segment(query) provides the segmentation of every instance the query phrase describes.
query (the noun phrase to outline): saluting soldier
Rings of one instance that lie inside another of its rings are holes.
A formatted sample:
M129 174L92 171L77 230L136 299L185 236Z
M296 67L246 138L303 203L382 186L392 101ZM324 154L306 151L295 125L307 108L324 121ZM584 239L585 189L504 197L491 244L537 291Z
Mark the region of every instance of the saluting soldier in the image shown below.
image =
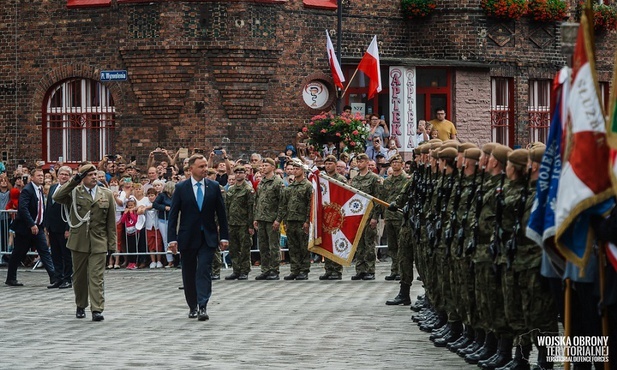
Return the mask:
M246 171L244 166L239 165L234 168L236 180L235 184L228 189L225 201L229 228L229 253L232 260L233 273L225 277L225 280L247 280L249 275L251 266L250 257L250 249L252 245L252 235L254 234L253 219L253 210L255 197L255 193L251 184L246 181Z
M66 247L71 250L73 266L73 289L75 294L76 312L76 318L85 318L85 309L90 301L92 316L92 321L100 321L104 320L102 313L104 309L104 279L105 265L107 253L116 251L115 201L112 193L109 189L97 185L97 169L92 163L80 166L78 174L56 192L53 197L56 202L66 205L70 211L69 222L70 232Z
M324 265L325 272L323 275L319 276L319 280L341 280L342 278L343 266L327 258L326 259ZM337 162L337 158L333 155L329 155L325 157L324 164L327 177L328 176L343 183L347 183L347 179L342 175L338 173L336 168Z
M381 206L375 204L370 216L370 222L366 224L361 238L358 243L355 256L356 260L356 274L350 278L353 280L375 280L375 266L376 256L375 251L377 231L376 229L378 220L381 213ZM358 174L351 180L350 185L363 192L373 196L379 196L381 184L379 176L368 169L369 156L363 153L357 156Z
M283 188L284 184L281 178L275 175L274 171L276 167L274 160L266 157L260 167L260 172L264 175L257 188L254 210L254 226L258 231L258 240L261 259L261 274L256 277L255 280L279 280L280 256L280 231L282 196Z
M290 258L290 274L284 277L284 280L307 280L310 269L310 253L308 249L308 237L310 218L310 205L313 188L310 182L306 179L301 160L294 159L289 162L293 167L294 181L284 191L282 206L282 218L285 224L287 236L287 241Z

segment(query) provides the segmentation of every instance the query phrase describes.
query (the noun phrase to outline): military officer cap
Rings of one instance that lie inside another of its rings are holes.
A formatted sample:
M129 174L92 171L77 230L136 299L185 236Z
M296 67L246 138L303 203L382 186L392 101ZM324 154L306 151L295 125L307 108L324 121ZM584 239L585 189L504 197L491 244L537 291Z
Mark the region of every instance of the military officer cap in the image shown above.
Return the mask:
M485 154L489 154L490 155L497 144L492 142L491 143L487 143L482 146L482 150Z
M368 160L369 158L367 154L363 153L362 153L356 156L357 161L358 160Z
M439 159L452 159L456 158L458 154L458 150L455 148L451 147L447 147L442 149L438 152Z
M533 162L540 163L542 162L542 158L545 152L546 147L543 145L539 145L529 149L529 157Z
M336 163L337 161L336 157L333 155L329 155L325 157L324 162L324 163L327 162L332 162Z
M520 170L526 167L529 153L527 149L517 149L515 150L514 150L508 154L508 161L512 163L515 167L516 168Z
M288 163L292 165L294 167L303 167L303 163L298 159L296 158L292 158Z
M464 153L465 151L466 150L472 148L477 148L477 145L474 144L470 142L465 142L467 143L459 143L458 148L458 152L460 153Z
M272 166L276 166L275 161L271 158L264 158L263 161L264 165L266 163L272 165Z
M513 150L505 145L497 144L494 148L491 153L493 157L497 160L503 165L505 166L508 158L508 154Z
M464 158L468 159L472 159L478 161L479 161L482 152L479 148L475 147L477 148L470 148L465 150L464 153Z
M96 171L97 169L94 165L90 163L86 163L79 167L79 173L81 174L90 173L88 172Z
M241 165L237 165L234 169L234 173L239 172L246 172L246 169Z

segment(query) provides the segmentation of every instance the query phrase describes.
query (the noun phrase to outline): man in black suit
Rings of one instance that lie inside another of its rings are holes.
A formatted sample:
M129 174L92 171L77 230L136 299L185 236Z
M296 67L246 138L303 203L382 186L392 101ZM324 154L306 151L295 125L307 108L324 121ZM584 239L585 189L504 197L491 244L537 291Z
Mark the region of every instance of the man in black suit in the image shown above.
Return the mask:
M32 174L31 180L22 190L19 198L17 218L13 221L11 228L15 231L14 248L11 255L5 284L11 286L23 286L23 284L17 281L17 269L31 247L35 247L43 264L50 278L50 282L54 284L54 269L43 226L44 218L44 198L42 188L44 181L44 174L42 169L35 169Z
M58 183L51 186L47 200L44 221L51 249L51 255L55 272L54 283L48 286L49 289L55 288L66 289L72 287L71 277L73 273L72 264L71 252L66 246L69 233L69 227L67 222L63 219L62 210L62 204L58 203L53 200L53 195L69 180L72 173L71 167L63 166L57 171Z
M218 245L222 251L228 247L228 227L223 197L218 182L206 179L207 171L207 160L202 154L196 154L191 156L188 163L191 177L177 185L173 194L168 223L168 231L169 249L174 253L179 250L182 255L182 275L184 287L185 298L190 309L189 318L198 318L201 322L210 319L207 314L206 307L211 295L212 287L211 273L213 257Z

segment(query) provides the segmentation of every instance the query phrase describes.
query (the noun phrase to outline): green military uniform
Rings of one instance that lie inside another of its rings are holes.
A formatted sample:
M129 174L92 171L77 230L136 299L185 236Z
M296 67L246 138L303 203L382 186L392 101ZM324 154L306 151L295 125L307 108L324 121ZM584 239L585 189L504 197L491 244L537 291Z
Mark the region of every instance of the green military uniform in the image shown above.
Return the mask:
M217 280L220 279L220 273L222 266L222 260L221 251L219 246L217 246L216 251L213 256L212 265L212 269L211 273L213 280ZM219 185L224 201L226 200L226 193L224 187L223 187ZM218 224L218 220L216 220L217 226Z
M278 176L272 174L272 177L262 179L258 186L255 198L254 217L258 224L258 239L260 254L262 274L278 275L280 264L280 230L273 230L273 222L281 222L281 213L282 195L284 183Z
M342 275L343 270L343 266L327 258L326 259L324 264L325 274L326 277L332 276L339 277ZM347 179L343 176L336 172L332 175L328 174L326 175L345 184L347 183Z
M104 312L104 279L105 265L107 252L116 252L116 244L115 202L112 193L109 189L97 186L94 200L84 186L80 186L80 182L73 178L56 192L53 197L54 201L65 205L70 208L70 232L66 247L71 250L73 265L73 287L75 295L75 303L78 308L87 308L89 298L92 312Z
M233 274L238 275L248 275L251 269L250 252L252 240L248 230L253 229L253 212L255 197L255 193L251 183L244 181L240 184L237 183L229 188L227 192L225 202L229 228L229 252L232 262Z
M355 256L356 260L355 270L358 278L365 275L373 275L374 279L376 255L375 252L377 232L376 228L371 227L368 221L364 228L362 236L358 243ZM351 181L350 185L359 190L373 196L379 196L381 184L379 176L369 170L365 175L357 174ZM378 219L381 213L381 206L375 205L369 219Z
M403 216L399 212L386 210L384 215L385 223L385 232L387 236L388 254L391 259L391 278L400 277L399 256L399 233L401 229L403 221ZM384 181L381 190L381 199L389 203L394 202L409 181L405 173L401 172L398 176L390 175Z
M291 265L290 267L291 273L290 277L298 277L308 275L310 268L310 253L307 246L308 242L308 236L304 228L305 223L308 227L310 220L310 205L313 188L310 182L305 177L300 181L295 181L286 188L285 187L282 205L282 218L286 227L287 241ZM289 280L291 278L285 277Z

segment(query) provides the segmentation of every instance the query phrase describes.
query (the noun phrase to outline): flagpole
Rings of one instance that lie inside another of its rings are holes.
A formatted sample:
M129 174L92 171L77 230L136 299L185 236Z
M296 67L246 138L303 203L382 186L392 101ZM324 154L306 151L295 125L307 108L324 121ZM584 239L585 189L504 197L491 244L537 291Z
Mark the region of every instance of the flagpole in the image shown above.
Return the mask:
M604 303L605 283L605 268L606 262L605 249L607 246L607 242L603 242L598 251L599 267L599 275L600 295L600 299L599 306L601 311L602 321L602 335L608 337L610 333L609 332L609 323L608 312ZM608 361L604 363L604 370L610 370L610 357Z
M337 0L337 58L340 67L342 60L342 0ZM341 114L342 110L342 100L344 96L344 92L340 97L337 98L336 110L337 114Z
M568 277L565 281L564 306L564 334L566 338L570 337L571 331L571 327L570 323L571 319L571 306L570 302L571 298L571 281ZM566 361L564 364L564 370L570 370L570 362ZM569 349L570 348L566 347L567 351L565 354L566 358L569 354Z
M340 99L342 99L345 95L352 82L356 75L358 71L358 69L357 67L354 73L350 79Z
M335 179L320 172L319 177L323 178L340 186L356 194L358 194L376 202L377 203L387 208L390 204L380 199L370 195L355 188L349 185ZM402 212L402 210L398 211Z

